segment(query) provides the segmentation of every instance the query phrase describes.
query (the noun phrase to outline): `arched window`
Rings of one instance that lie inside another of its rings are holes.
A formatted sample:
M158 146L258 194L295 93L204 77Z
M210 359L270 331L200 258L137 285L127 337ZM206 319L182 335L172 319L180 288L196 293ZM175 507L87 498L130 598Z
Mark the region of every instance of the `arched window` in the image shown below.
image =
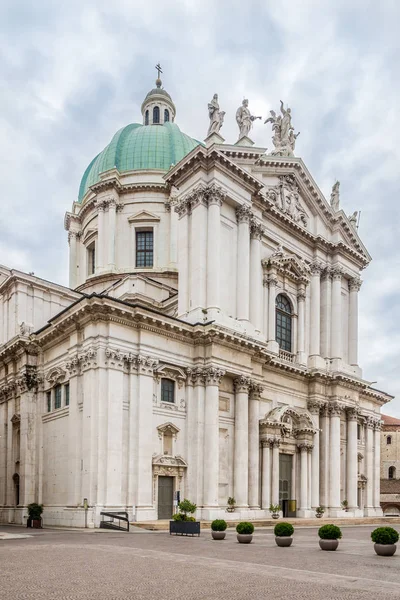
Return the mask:
M155 106L153 110L153 124L159 124L160 122L160 110L158 106Z
M145 125L149 125L149 110L146 110L145 115Z
M283 294L279 294L276 299L276 339L281 349L292 353L292 312L290 302Z
M390 466L388 472L388 478L391 479L395 479L396 475L396 468L394 466Z
M386 440L387 445L390 445L392 442L392 437L390 436L388 436Z
M169 122L170 118L169 112L166 108L164 111L164 122Z

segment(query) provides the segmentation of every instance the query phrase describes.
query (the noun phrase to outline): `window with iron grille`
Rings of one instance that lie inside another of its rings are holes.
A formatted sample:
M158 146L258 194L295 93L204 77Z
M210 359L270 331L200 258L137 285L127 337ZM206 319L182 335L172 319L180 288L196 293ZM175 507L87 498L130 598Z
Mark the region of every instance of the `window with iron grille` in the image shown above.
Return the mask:
M51 391L47 391L46 393L47 411L47 412L51 412L52 407L51 406Z
M280 348L288 352L292 352L292 312L290 302L283 294L279 294L276 299L276 340L278 343Z
M61 385L57 385L54 389L55 399L54 405L55 409L57 409L61 408L62 388L62 386Z
M161 401L164 402L174 403L175 401L175 383L173 380L167 379L162 379L161 382Z
M149 231L136 231L136 267L153 267L153 230Z
M64 385L65 401L65 406L69 406L70 398L70 390L69 383L68 383Z
M164 122L169 122L170 119L169 112L166 108L164 111Z

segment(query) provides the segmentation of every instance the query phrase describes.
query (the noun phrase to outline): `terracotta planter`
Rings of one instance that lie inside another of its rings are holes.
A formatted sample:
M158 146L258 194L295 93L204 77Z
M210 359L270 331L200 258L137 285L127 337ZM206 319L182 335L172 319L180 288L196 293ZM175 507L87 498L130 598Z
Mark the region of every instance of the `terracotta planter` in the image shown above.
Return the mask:
M395 553L397 548L396 544L381 544L375 543L374 545L374 549L377 555L382 556L393 556Z
M339 545L339 541L338 540L320 539L319 542L320 547L322 550L331 551L335 551Z
M252 542L253 535L251 534L239 534L238 532L237 537L237 539L239 543L248 544Z
M288 547L292 545L293 539L291 536L275 536L275 539L277 546L282 547Z
M211 533L214 540L224 540L226 535L226 531L213 531L212 529Z

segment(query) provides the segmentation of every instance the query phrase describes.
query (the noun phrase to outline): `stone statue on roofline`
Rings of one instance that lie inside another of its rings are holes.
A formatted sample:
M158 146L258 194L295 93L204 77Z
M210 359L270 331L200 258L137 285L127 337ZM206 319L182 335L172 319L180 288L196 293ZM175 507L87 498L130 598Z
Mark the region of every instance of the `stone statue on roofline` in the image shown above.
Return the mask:
M357 229L357 225L358 211L354 211L352 215L348 215L350 216L348 218L351 225L354 229Z
M332 188L330 203L332 208L335 212L339 211L340 207L340 197L339 192L340 182L336 181Z
M238 141L244 137L248 137L251 128L254 121L263 117L253 116L248 107L248 100L244 99L241 106L237 109L236 114L236 119L239 129L239 136Z
M208 110L210 122L207 134L207 137L214 133L219 133L224 121L225 112L220 110L218 99L218 94L214 94L214 95L211 101L208 105Z
M271 110L270 112L271 116L265 120L264 124L271 122L272 126L273 136L272 140L275 148L270 155L277 156L294 156L294 151L297 137L300 135L300 132L294 134L294 128L291 123L291 109L289 108L285 109L282 100L280 100L281 105L280 107L281 115L277 115L275 111Z

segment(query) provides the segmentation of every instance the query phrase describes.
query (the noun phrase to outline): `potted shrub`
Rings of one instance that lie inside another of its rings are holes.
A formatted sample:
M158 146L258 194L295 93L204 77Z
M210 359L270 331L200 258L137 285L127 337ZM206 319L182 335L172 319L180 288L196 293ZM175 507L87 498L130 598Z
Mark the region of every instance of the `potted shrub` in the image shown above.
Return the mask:
M379 527L374 530L371 534L371 538L374 543L374 549L376 553L381 556L393 556L397 549L396 543L399 539L399 534L396 530L391 527Z
M252 535L254 531L254 526L252 523L246 522L241 522L236 526L237 538L238 542L247 544L252 542L253 535Z
M227 508L227 512L234 512L235 508L236 501L234 497L229 497L227 501L228 506Z
M36 528L42 528L42 520L41 515L43 511L43 505L40 505L36 503L30 503L27 508L28 510L29 520L31 524L31 527Z
M219 519L215 519L211 524L211 528L212 538L215 540L221 540L225 539L226 533L227 524L225 520Z
M347 512L348 508L348 502L347 500L343 500L341 503L342 508Z
M291 546L293 540L292 536L294 532L293 526L290 523L282 522L274 526L275 541L277 545L281 547L286 547Z
M318 506L315 510L315 514L316 518L322 518L323 514L324 514L325 510L323 506Z
M327 524L319 528L318 534L320 538L319 543L321 550L334 551L337 549L339 543L338 540L341 539L342 535L341 529L337 526L332 524Z
M197 508L196 504L191 503L188 499L185 499L178 504L179 512L173 515L173 520L170 521L170 534L183 535L193 535L195 534L200 535L200 522L190 515L194 513Z
M273 519L278 519L280 515L280 505L278 504L270 504L269 510Z

